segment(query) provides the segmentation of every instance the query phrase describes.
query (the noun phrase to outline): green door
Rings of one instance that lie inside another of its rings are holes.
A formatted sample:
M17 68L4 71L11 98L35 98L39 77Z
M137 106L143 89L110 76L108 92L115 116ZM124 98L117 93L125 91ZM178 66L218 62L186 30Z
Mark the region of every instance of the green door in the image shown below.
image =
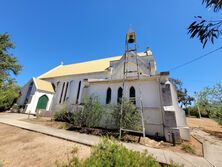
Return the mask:
M37 104L37 108L35 109L46 109L48 101L48 97L45 95L44 95L40 97Z

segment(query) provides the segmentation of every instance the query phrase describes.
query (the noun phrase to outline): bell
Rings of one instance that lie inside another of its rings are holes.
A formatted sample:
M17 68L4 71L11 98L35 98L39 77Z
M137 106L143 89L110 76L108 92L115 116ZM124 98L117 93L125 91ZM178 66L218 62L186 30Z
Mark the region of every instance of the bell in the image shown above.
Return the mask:
M127 34L127 42L130 43L134 43L135 41L135 32L130 32L128 33Z

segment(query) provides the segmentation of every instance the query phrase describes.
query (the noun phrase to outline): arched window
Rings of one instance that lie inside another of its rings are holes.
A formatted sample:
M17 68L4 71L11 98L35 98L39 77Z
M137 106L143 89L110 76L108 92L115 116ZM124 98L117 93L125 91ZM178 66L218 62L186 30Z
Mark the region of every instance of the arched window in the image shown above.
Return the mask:
M53 90L56 91L56 87L54 83L52 83Z
M65 83L64 81L61 92L60 97L59 103L63 102L62 101L63 92L64 90Z
M109 88L107 89L106 100L106 104L110 104L111 102L111 88Z
M80 90L81 86L81 81L79 81L78 89L77 93L76 104L78 103L79 99Z
M63 103L66 99L67 91L69 86L69 82L67 82L66 85L65 93L63 99Z
M130 101L134 104L136 104L136 94L135 89L132 85L132 87L130 87Z
M117 99L117 103L121 103L122 98L123 94L123 90L122 87L119 87L118 92Z
M56 84L57 89L60 83L59 80Z

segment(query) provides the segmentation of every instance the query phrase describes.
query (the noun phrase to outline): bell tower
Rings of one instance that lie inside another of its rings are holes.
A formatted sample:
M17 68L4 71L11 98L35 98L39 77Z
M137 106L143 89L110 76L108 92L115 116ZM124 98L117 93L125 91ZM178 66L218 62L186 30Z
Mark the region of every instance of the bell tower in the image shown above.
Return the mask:
M126 53L128 51L136 51L137 47L136 42L136 35L134 31L130 28L129 29L127 33L126 34L125 47L126 51L125 49Z
M138 62L137 47L136 38L136 34L130 27L128 31L126 34L125 45L124 62L124 66L123 73L124 79L130 78L132 77L136 78L135 77L139 79L140 71L139 73Z
M134 79L134 83L135 81L140 79L140 75L141 73L138 66L139 65L138 60L137 48L136 41L136 36L135 32L130 29L129 30L126 34L125 47L125 52L123 56L123 68L122 89L123 89L122 93L120 117L120 133L119 137L121 138L123 130L124 131L125 131L142 134L144 138L145 136L145 128L143 114L143 104L141 95L141 91L139 85L137 88L138 91L137 98L135 94L134 95L134 96L129 99L137 108L140 116L141 116L141 128L140 130L132 129L127 129L123 124L124 119L123 116L124 97L126 97L126 91L126 86L125 86L128 81ZM135 93L135 89L134 92Z

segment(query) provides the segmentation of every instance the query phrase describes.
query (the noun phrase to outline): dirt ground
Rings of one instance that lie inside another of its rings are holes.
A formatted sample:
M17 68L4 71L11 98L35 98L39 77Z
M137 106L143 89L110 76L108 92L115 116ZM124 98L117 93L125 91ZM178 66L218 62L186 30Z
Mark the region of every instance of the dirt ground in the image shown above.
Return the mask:
M90 147L72 142L52 137L38 133L36 133L18 128L8 125L0 124L0 161L4 167L31 167L29 166L36 167L49 167L56 166L56 162L60 164L67 161L72 155L75 150L78 149L77 156L82 159L87 158L90 154Z
M181 144L177 144L176 146L172 146L172 144L167 142L161 141L157 141L152 139L148 137L143 138L143 136L140 141L140 144L145 145L149 147L157 148L162 149L179 152L182 153L187 153L182 148L182 144L190 145L193 150L195 155L201 156L203 155L202 150L202 144L192 137L190 141L183 141L183 143ZM62 122L57 122L50 119L52 118L46 117L39 117L37 120L36 118L30 119L25 119L21 120L24 121L32 123L39 124L51 127L56 128L66 129L69 128L69 124ZM101 136L102 135L104 135L104 133L103 131L102 133L100 129L95 129L91 128L92 131L87 130L85 131L79 131L77 132ZM123 141L128 142L133 142L138 143L139 137L130 135L126 135L123 140ZM110 135L116 137L116 133L112 133L111 131ZM188 154L192 154L194 153L190 153Z
M207 118L203 118L199 119L200 118L187 117L187 122L189 127L194 128L199 128L210 134L215 136L221 139L222 139L222 126L220 125L215 121L211 119Z

